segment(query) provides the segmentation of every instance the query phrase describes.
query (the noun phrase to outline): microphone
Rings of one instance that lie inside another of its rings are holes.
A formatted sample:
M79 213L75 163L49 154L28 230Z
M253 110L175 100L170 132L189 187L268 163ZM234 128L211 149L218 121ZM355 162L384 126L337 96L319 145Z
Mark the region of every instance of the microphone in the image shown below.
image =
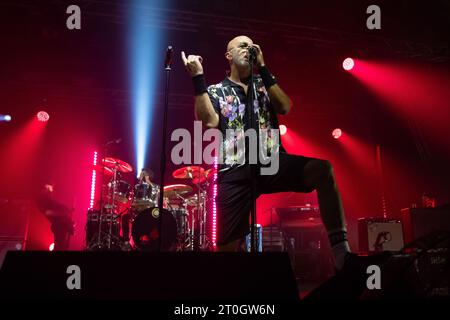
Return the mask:
M256 47L249 47L248 51L249 53L249 59L252 60L256 60L257 52L257 51Z
M172 46L168 46L166 51L165 66L166 70L168 68L170 68L172 61L172 54L173 50Z

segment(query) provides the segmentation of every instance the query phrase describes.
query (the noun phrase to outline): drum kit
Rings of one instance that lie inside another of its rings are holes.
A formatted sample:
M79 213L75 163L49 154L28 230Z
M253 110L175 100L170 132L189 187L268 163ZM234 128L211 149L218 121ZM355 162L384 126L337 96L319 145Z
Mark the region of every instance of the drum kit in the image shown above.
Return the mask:
M98 250L187 251L210 250L210 242L206 233L207 219L207 205L210 200L207 191L214 173L213 169L205 169L199 166L188 166L175 170L172 175L175 179L189 180L191 184L176 184L164 186L163 191L163 208L159 208L160 186L150 181L140 181L132 187L121 175L134 172L132 166L122 160L108 157L102 160L102 164L93 168L101 172L105 181L101 190L100 204L88 211L86 230L86 246L88 250Z

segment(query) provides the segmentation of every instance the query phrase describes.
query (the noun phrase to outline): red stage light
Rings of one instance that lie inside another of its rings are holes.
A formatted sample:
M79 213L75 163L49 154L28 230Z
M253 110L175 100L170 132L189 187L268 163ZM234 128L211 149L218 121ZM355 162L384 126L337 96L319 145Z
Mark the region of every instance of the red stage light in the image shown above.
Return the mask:
M350 71L354 66L354 60L351 58L347 58L343 61L342 65L345 70Z
M281 125L279 126L280 134L281 136L285 135L287 132L287 127L285 125Z
M217 245L216 240L217 242L217 204L216 200L217 196L217 177L218 159L219 158L215 157L214 161L214 165L213 186L213 202L212 227L212 244L214 249L215 249Z
M90 202L89 209L93 209L95 201L95 196L96 178L96 172L95 168L97 165L97 161L98 155L97 151L94 152L93 163L93 167L91 181L91 185Z
M342 135L342 130L338 128L337 128L333 130L332 135L335 139L339 139Z
M47 122L49 119L49 115L48 113L44 111L41 111L37 113L37 119L42 122Z

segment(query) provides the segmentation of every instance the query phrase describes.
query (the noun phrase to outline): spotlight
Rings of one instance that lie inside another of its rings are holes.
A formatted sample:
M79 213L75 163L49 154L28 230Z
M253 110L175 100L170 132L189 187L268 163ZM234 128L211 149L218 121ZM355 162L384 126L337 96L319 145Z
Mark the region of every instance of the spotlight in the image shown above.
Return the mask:
M280 134L281 136L285 135L287 132L287 127L285 125L281 125L279 126Z
M49 251L53 251L54 249L54 243L51 243L49 246Z
M342 130L338 128L337 128L333 130L332 135L335 139L339 139L342 135Z
M4 121L8 122L12 120L12 117L9 115L0 115L0 121Z
M347 58L343 61L342 65L343 67L346 71L350 71L354 66L354 60L351 58Z
M37 113L37 117L38 121L45 122L47 122L49 119L49 115L48 113L44 111L41 111Z
M132 125L134 129L134 140L136 156L136 168L143 168L147 162L147 157L150 153L148 150L151 145L149 132L153 132L152 127L154 121L153 116L156 109L155 103L154 92L161 80L159 77L162 69L153 61L158 61L159 57L165 53L163 44L166 43L165 32L154 27L148 25L148 10L151 10L150 1L146 0L132 0L131 2L128 20L131 23L128 27L129 65L128 69L130 72L129 77L130 81ZM161 5L167 1L151 1L157 2ZM160 18L164 19L162 15Z

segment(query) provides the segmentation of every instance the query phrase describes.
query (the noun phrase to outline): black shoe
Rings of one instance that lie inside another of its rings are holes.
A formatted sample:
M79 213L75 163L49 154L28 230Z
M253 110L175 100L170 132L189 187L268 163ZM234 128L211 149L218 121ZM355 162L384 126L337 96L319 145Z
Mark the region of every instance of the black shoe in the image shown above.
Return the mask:
M331 278L310 293L304 300L351 300L355 301L360 299L362 294L366 290L367 272L367 268L371 265L376 265L382 268L392 254L389 252L381 252L383 253L366 256L359 255L352 253L348 253L345 259L343 268L339 270L335 269L335 276Z

